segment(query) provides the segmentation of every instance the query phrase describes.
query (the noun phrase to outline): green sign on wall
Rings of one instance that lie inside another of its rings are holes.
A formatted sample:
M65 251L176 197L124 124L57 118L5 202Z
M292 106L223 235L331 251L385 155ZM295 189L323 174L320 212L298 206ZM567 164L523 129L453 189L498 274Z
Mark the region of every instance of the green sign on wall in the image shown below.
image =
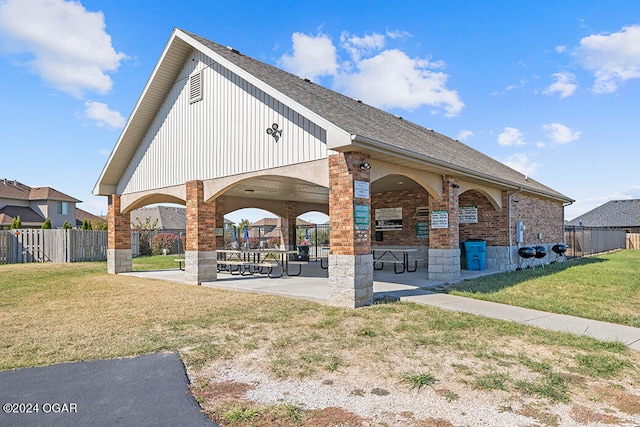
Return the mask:
M428 238L429 236L429 223L427 222L418 222L416 225L416 238Z
M354 207L354 221L356 230L368 230L369 228L370 217L369 210L369 205L365 205L355 204Z

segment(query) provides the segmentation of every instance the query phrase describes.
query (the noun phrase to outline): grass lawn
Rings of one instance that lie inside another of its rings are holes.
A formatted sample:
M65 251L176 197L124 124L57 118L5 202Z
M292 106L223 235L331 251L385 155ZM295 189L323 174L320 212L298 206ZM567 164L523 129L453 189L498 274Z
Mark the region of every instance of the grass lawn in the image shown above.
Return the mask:
M184 259L184 254L172 254L167 255L141 256L132 259L132 267L133 271L159 270L174 269L178 269L178 264L174 259Z
M593 319L636 327L640 327L640 250L626 250L613 253L575 260L564 263L553 264L544 268L528 269L518 272L502 273L460 283L447 291L452 294L563 314Z
M640 398L631 392L640 381L640 354L619 343L607 343L588 338L539 329L524 325L407 303L389 303L353 310L331 307L311 302L265 295L232 292L169 282L106 274L106 263L0 265L0 370L46 365L62 362L132 356L163 350L179 350L194 381L194 393L211 417L224 425L277 425L266 421L291 415L292 407L251 405L237 397L218 404L206 377L207 367L219 362L240 360L276 379L308 379L334 375L383 381L418 394L437 385L440 395L453 402L468 395L494 396L505 411L525 400L540 414L557 405L570 405L574 402L597 402L631 417L640 417ZM501 292L536 280L540 287L557 276L570 275L557 285L548 287L546 293L556 292L555 301L566 299L560 283L570 283L579 276L589 283L598 275L600 288L615 287L619 279L626 283L637 271L631 265L639 259L632 253L624 252L545 270L546 276L534 278L528 270L520 275L521 283L503 286ZM588 300L602 311L620 311L618 298L606 297ZM232 421L240 407L252 414L250 423ZM294 407L297 420L311 414ZM614 265L615 274L600 269L606 265ZM142 258L133 262L150 265ZM280 425L303 425L284 421Z

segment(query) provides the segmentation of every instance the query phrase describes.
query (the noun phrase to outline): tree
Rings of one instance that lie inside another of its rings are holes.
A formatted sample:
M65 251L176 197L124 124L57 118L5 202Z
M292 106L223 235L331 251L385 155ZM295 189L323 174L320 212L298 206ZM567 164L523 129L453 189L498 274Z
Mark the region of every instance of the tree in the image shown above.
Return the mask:
M52 229L52 226L50 218L46 218L45 222L42 224L41 229Z
M22 228L22 225L21 220L19 215L12 220L12 225L11 223L10 229L18 229Z
M139 242L139 249L140 255L152 255L151 240L151 234L155 231L158 221L157 217L153 222L150 217L146 217L144 223L137 216L135 219L136 222L133 227L133 230L139 232L140 239Z
M68 229L73 229L72 224L68 223L70 222L65 221L63 225L63 229L67 230Z
M84 230L92 230L92 226L90 221L89 220L85 218L82 223L81 229Z

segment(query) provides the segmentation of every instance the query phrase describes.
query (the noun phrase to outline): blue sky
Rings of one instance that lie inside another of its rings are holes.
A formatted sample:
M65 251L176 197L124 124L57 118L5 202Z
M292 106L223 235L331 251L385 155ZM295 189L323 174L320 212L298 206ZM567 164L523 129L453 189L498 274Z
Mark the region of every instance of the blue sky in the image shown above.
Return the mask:
M577 200L564 211L569 220L611 199L640 198L640 175L638 171L640 121L640 1L450 1L260 1L0 0L0 178L16 179L30 186L50 186L84 201L79 207L96 214L106 213L106 199L90 193L174 26L182 28L271 64L455 138ZM242 212L228 217L258 220L262 212Z

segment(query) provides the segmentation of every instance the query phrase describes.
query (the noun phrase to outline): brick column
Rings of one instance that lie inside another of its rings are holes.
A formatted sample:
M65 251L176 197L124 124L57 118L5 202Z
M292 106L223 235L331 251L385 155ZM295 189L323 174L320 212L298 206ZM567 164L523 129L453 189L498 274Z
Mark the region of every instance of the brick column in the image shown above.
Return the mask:
M370 183L370 174L368 169L361 169L360 165L369 161L369 157L360 153L340 153L329 157L329 210L331 233L330 241L329 270L330 304L355 308L371 304L373 300L373 260L371 252L370 229L370 198L355 198L354 181ZM369 224L355 223L356 209L359 214L368 212Z
M186 223L185 278L185 283L200 284L204 281L211 281L217 279L216 260L216 237L215 233L216 223L216 201L205 203L204 198L204 187L202 181L188 181L186 185Z
M286 201L286 217L280 219L281 233L280 237L281 248L287 250L294 250L296 243L296 230L297 226L296 205L295 201Z
M121 213L121 195L114 194L108 197L108 239L107 264L108 274L114 274L132 271L131 231L130 218L130 213L125 214Z
M429 275L429 280L434 280L443 281L447 283L454 283L460 280L460 259L458 211L459 210L457 185L454 178L447 177L443 177L442 183L443 195L440 201L430 197L431 226L429 237L429 261L428 265ZM438 214L439 210L441 218L445 211L448 217L448 223L446 228L434 228L434 219Z

